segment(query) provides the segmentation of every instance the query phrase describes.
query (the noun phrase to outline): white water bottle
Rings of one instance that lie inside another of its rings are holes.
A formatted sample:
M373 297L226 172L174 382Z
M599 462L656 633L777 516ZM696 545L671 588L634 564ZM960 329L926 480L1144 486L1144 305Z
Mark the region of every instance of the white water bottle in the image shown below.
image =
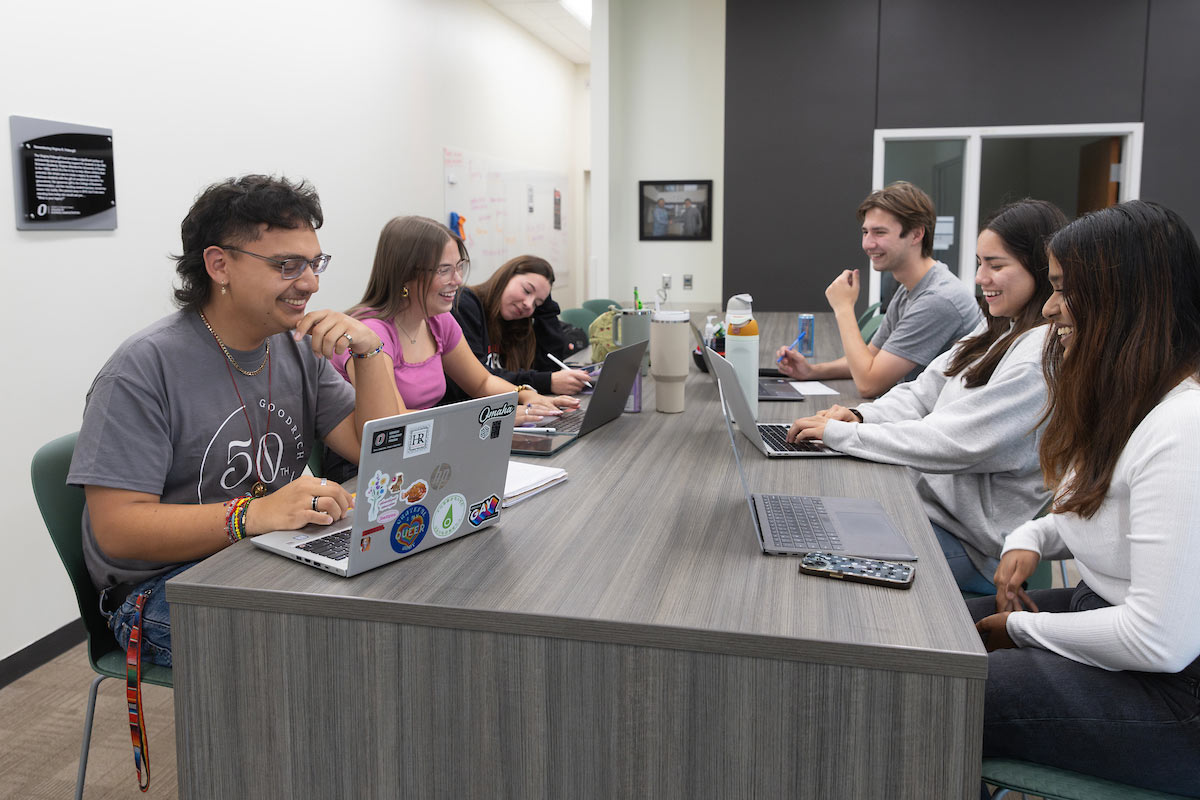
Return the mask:
M733 295L727 302L726 317L725 357L735 369L739 384L756 420L758 415L759 330L752 312L752 297L748 294Z

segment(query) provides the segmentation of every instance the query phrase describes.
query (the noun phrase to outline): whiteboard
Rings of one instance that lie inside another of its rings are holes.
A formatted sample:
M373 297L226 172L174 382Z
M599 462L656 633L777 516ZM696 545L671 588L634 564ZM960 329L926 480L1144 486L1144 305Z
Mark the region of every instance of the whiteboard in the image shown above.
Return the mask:
M548 260L556 273L556 289L569 286L569 269L567 261L567 220L566 175L538 169L451 147L444 147L444 224L448 225L452 211L466 218L463 230L471 262L470 283L475 284L487 279L506 261L518 255L531 254Z

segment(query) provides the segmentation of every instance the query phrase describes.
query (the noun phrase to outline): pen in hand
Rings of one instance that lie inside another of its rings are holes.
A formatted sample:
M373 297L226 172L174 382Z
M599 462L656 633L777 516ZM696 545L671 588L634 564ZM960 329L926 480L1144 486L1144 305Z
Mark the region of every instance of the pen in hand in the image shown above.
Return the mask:
M547 353L547 357L557 365L566 370L572 370L576 368L571 367L559 359L551 353ZM593 388L593 384L585 379L583 383L590 388Z
M806 331L801 331L792 344L787 348L790 350L797 350L805 336ZM781 355L777 360L777 363L782 363L784 356Z

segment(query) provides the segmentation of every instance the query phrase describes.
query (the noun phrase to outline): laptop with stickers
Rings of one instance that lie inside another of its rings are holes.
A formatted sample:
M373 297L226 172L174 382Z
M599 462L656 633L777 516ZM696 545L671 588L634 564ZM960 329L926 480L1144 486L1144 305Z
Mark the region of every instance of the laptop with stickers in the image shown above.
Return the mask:
M821 457L846 455L817 441L803 440L788 444L785 437L791 425L784 423L757 423L746 399L733 367L728 361L710 348L707 348L710 366L716 376L718 384L731 410L739 431L767 457Z
M763 494L752 492L744 472L730 417L728 398L723 385L718 384L722 413L733 450L738 474L763 554L802 555L812 552L825 552L886 560L915 561L917 557L902 534L894 526L881 505L876 500L846 497Z
M523 433L520 427L515 429L512 441L512 454L546 456L556 453L585 435L617 418L622 414L641 365L642 356L648 344L646 340L608 352L586 408L570 411L557 418L548 418L540 424L553 429L553 432Z
M517 396L512 392L370 421L364 427L354 507L345 518L328 525L312 524L295 531L276 531L251 538L254 546L342 576L353 576L470 534L497 522L505 487Z

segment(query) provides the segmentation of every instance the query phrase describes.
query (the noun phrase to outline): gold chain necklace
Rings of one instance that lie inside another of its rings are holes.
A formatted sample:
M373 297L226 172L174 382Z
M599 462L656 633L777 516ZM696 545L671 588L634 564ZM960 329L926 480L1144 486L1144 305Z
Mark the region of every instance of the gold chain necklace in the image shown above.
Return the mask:
M198 312L200 317L205 325L216 341L230 363L242 374L250 377L255 376L262 372L268 363L270 354L269 343L269 338L265 342L265 352L263 360L255 370L249 371L242 367L234 358L202 312Z

